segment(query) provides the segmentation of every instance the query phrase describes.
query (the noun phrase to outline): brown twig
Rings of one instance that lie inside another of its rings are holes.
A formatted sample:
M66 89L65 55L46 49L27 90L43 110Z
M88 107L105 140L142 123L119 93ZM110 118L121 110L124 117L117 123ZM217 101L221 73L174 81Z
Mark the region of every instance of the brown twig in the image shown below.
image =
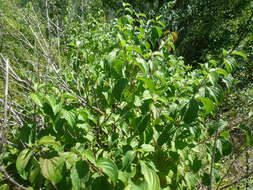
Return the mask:
M237 180L227 185L226 185L219 189L217 190L223 190L233 186L239 183L240 183L241 180L249 178L252 174L253 176L253 171L250 172L246 175L245 175Z
M1 150L1 154L4 150L4 143L3 143L5 140L5 131L7 127L8 123L8 96L9 80L9 61L5 59L2 55L1 53L1 57L3 58L3 62L4 62L6 67L5 72L6 70L5 74L4 97L4 119L0 134L2 146L0 152Z
M219 189L221 185L221 184L226 177L228 176L231 169L233 165L237 160L238 156L240 156L246 149L247 151L247 147L245 148L238 153L240 154L237 154L236 158L231 162L227 170L226 171L225 175L223 175L218 184L216 188L216 190L220 190ZM233 154L234 156L234 153Z
M11 177L3 167L0 167L0 172L3 173L3 174L7 180L11 182L11 183L17 187L17 189L28 190L29 190L29 189L20 184Z

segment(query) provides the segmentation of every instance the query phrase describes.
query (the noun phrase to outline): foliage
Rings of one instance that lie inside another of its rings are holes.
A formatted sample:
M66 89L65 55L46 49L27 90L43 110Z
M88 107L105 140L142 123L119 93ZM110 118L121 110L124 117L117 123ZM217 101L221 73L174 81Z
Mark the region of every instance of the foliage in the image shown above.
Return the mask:
M206 57L209 53L213 55L218 54L223 49L229 47L233 48L235 44L237 45L238 40L240 41L250 34L251 28L253 24L252 21L252 1L248 0L243 1L237 0L227 3L217 0L197 1L199 0L176 0L178 1L171 2L161 8L160 12L170 29L179 33L179 39L177 42L177 53L185 58L188 63L196 65L197 63L206 61Z
M235 152L231 136L231 128L228 122L220 116L220 107L235 85L233 74L247 60L248 56L239 50L227 51L223 49L222 54L211 55L199 68L195 68L184 62L184 58L175 55L174 32L168 32L166 24L161 17L150 18L145 14L136 12L128 3L123 3L124 9L119 18L115 18L110 24L103 21L102 16L97 19L89 16L82 22L69 14L69 9L72 5L65 4L57 8L57 1L51 1L49 9L66 10L63 14L50 15L46 21L41 15L46 13L36 13L37 7L30 3L24 8L15 7L14 11L5 11L2 28L5 33L1 53L11 59L12 72L11 91L14 100L9 99L17 110L21 109L21 113L12 114L9 120L14 122L10 127L7 137L8 142L1 158L4 167L14 180L30 189L58 189L91 190L104 189L127 190L173 190L194 189L218 187L224 184L222 162ZM248 136L243 146L252 146L253 138L247 122L237 126ZM0 189L14 188L3 175ZM58 26L49 23L62 20ZM12 6L5 1L5 6ZM245 44L252 42L248 39ZM18 83L23 86L18 88ZM250 46L245 45L244 49Z

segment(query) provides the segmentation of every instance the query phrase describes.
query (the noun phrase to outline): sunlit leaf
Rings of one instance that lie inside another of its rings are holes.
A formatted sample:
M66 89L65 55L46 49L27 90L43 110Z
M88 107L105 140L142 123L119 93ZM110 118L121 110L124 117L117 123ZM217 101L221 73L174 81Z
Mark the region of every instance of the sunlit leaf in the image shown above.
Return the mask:
M118 169L116 165L111 159L107 158L101 158L99 159L98 159L96 163L97 167L99 167L107 176L108 174L108 176L114 184L116 184L118 177Z
M140 163L141 167L141 171L144 176L145 181L147 184L146 190L160 190L160 183L159 178L155 171L150 168L146 165L144 161L141 161Z
M145 152L154 152L155 150L155 149L152 145L148 144L144 144L141 146L141 150L143 150Z
M33 154L33 150L31 149L25 149L21 151L18 156L16 162L16 167L18 172L22 177L26 179L27 178L23 175L22 175L28 164Z
M127 151L123 158L122 163L123 168L127 168L131 164L135 157L135 152L131 150Z
M41 172L43 176L54 184L56 184L60 182L63 179L64 175L64 159L59 157L52 157L54 158L44 159L40 159L40 162Z
M70 111L64 109L61 111L62 117L63 118L67 121L67 123L70 125L68 126L74 127L76 123L77 119L77 116L75 112L70 110Z
M74 190L78 190L85 189L85 178L88 174L89 172L89 168L87 163L81 160L78 160L74 165L71 170L70 175L72 185L72 189Z

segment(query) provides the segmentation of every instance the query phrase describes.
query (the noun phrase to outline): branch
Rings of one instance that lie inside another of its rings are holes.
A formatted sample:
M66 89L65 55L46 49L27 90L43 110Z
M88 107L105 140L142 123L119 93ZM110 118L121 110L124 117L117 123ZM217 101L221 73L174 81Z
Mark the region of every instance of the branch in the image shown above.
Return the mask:
M249 31L247 31L247 27L249 26L251 21L253 17L253 12L252 12L245 25L244 24L244 28L243 28L238 40L237 41L234 45L230 52L233 52L239 45L243 39L247 34Z
M235 185L239 183L240 183L241 180L248 178L252 175L253 175L253 171L250 172L246 175L245 175L237 180L230 184L226 185L219 189L217 190L223 190Z
M22 148L17 144L15 144L11 142L0 137L1 142L5 143L6 144L16 148L18 149Z
M239 156L241 156L242 153L246 150L247 152L247 147L244 148L244 149L239 152L235 158L230 164L228 168L225 173L220 180L216 188L216 190L219 190L219 188L221 185L221 184L225 178L229 175L229 173L234 163L237 161ZM231 156L232 156L235 154L233 153Z
M3 63L4 62L6 67L5 72L6 70L5 75L5 79L4 96L4 119L3 124L1 130L0 136L2 140L1 144L2 144L0 148L1 154L3 151L4 147L3 143L5 140L5 131L7 127L8 123L8 96L9 80L9 61L5 59L2 55L3 54L0 54L3 59Z
M17 187L17 189L28 190L29 190L29 189L20 184L11 177L4 168L0 167L0 172L3 173L3 174L8 181L9 181Z

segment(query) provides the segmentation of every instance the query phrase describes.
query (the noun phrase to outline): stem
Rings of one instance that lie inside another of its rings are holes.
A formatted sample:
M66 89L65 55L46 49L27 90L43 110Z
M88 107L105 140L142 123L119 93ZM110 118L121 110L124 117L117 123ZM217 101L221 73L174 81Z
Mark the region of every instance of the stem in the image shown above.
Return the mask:
M9 79L9 60L6 60L2 55L1 53L1 57L3 58L3 62L4 62L6 67L5 72L5 82L4 87L5 85L4 94L4 118L3 125L1 131L0 138L1 136L1 144L2 144L0 148L1 153L5 152L4 151L4 142L6 141L5 138L5 132L7 128L8 124L8 95ZM2 160L0 161L1 163L2 161Z
M218 184L216 188L216 190L220 190L219 189L221 185L221 184L226 177L228 176L231 169L233 165L236 161L239 161L237 160L239 156L241 156L244 151L246 150L247 152L247 148L242 150L238 153L240 154L235 155L235 159L231 162L227 170L226 171L226 172L221 179Z
M253 17L253 12L252 12L243 28L238 40L237 41L234 45L230 52L232 52L239 46L241 42L245 37L248 33L250 31L246 30L248 29L248 26L250 26L250 23Z
M246 176L249 175L249 154L247 149L245 153L246 168ZM248 178L247 181L245 185L245 190L248 190L249 185L248 182Z
M4 168L0 167L0 172L3 173L3 174L8 181L9 181L17 187L17 189L28 190L29 190L29 189L20 184L11 177Z
M212 159L211 157L212 161L211 159L210 174L209 173L210 177L210 184L208 188L208 190L212 190L212 184L213 180L212 176L214 164L215 157L216 151L216 144L218 137L218 128L215 133L215 137L212 149Z
M231 183L227 185L222 187L223 188L221 188L217 190L223 190L231 187L239 183L240 183L241 180L248 178L252 175L253 175L253 171L250 172L246 175Z

